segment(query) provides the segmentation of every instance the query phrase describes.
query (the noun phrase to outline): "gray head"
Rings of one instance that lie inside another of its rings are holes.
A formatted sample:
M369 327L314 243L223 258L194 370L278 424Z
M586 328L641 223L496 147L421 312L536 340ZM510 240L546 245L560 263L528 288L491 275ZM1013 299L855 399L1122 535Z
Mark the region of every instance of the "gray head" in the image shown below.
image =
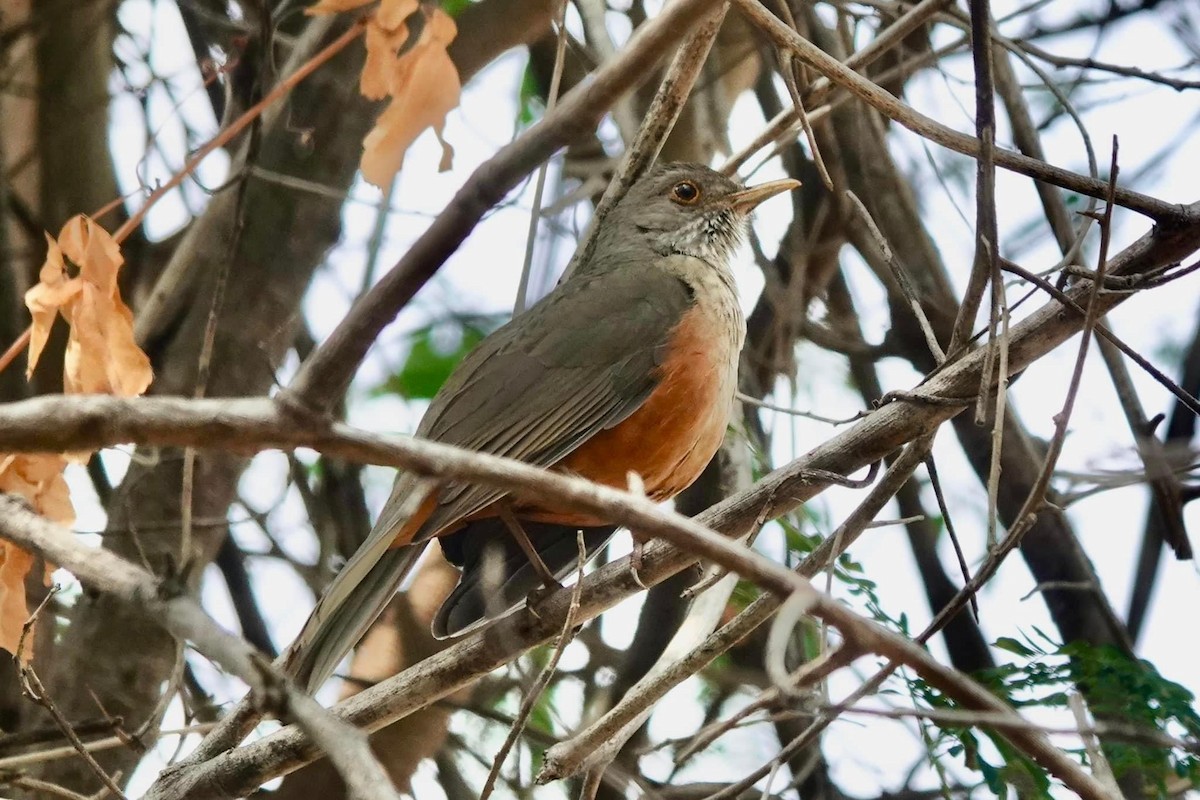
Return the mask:
M634 184L606 219L597 240L597 250L623 252L649 249L661 255L678 254L696 257L720 269L726 266L743 237L750 212L766 198L800 186L794 179L776 181L749 188L701 164L679 162L657 165Z

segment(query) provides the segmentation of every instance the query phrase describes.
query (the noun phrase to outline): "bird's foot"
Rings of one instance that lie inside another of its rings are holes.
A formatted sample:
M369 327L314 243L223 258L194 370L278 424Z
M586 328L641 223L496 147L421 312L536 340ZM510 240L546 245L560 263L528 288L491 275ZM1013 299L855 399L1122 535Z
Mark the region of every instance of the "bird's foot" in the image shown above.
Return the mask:
M540 586L534 589L527 595L526 602L526 606L528 610L536 619L541 620L543 616L541 610L547 600L556 592L564 588L561 583L555 581L548 583L544 583Z
M633 579L638 586L643 589L647 589L650 587L641 579L640 571L643 566L643 557L644 541L635 535L633 537L633 547L630 556L630 569Z

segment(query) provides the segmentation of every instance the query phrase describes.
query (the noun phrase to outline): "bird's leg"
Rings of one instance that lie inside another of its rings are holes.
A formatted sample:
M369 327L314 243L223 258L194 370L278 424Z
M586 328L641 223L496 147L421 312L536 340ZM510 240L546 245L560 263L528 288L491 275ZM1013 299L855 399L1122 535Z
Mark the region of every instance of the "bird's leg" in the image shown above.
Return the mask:
M534 571L542 581L546 589L556 590L563 587L545 564L534 547L522 525L513 513L510 504L506 501L501 501L498 505L499 516L525 555Z
M630 570L633 578L636 584L643 589L649 589L648 585L644 583L640 575L642 564L643 551L646 540L632 530L630 531L633 543L632 550L630 556Z
M633 546L630 556L630 568L632 576L636 584L643 589L649 588L642 580L640 574L644 544L644 539L631 529L630 531L633 542ZM630 470L626 475L628 488L631 493L646 497L644 482L638 472Z

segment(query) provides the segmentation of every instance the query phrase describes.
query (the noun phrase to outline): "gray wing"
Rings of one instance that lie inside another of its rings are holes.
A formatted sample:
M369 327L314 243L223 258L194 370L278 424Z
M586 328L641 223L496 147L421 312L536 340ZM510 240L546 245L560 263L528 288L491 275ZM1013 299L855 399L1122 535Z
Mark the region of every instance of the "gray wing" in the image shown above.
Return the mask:
M692 301L684 283L650 267L643 272L629 270L572 278L531 310L515 325L511 323L490 336L461 363L431 404L418 430L419 436L545 466L558 462L599 430L615 425L635 411L653 391L669 334ZM287 655L287 665L311 690L321 683L379 614L423 548L393 548L395 536L432 490L413 474L402 472L369 537L327 588ZM497 499L503 493L462 483L445 487L439 497L440 503L413 541L426 539Z
M602 429L614 427L640 407L658 383L657 368L666 354L669 335L692 302L691 292L683 281L651 266L583 276L564 283L520 318L495 332L462 362L432 402L416 434L429 439L546 467L557 463ZM465 484L449 485L441 494L441 503L417 538L425 538L498 499L503 492Z

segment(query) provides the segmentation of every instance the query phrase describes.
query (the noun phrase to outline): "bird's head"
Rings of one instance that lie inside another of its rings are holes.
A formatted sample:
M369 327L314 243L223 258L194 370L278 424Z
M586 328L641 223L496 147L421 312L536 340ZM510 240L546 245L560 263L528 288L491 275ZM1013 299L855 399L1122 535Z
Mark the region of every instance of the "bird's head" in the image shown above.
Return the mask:
M604 226L609 230L644 240L656 252L663 255L680 254L699 258L719 268L726 266L743 237L750 212L766 199L799 186L799 181L788 179L775 181L748 188L736 181L703 165L688 163L669 163L656 166L631 186L627 194L614 208Z

